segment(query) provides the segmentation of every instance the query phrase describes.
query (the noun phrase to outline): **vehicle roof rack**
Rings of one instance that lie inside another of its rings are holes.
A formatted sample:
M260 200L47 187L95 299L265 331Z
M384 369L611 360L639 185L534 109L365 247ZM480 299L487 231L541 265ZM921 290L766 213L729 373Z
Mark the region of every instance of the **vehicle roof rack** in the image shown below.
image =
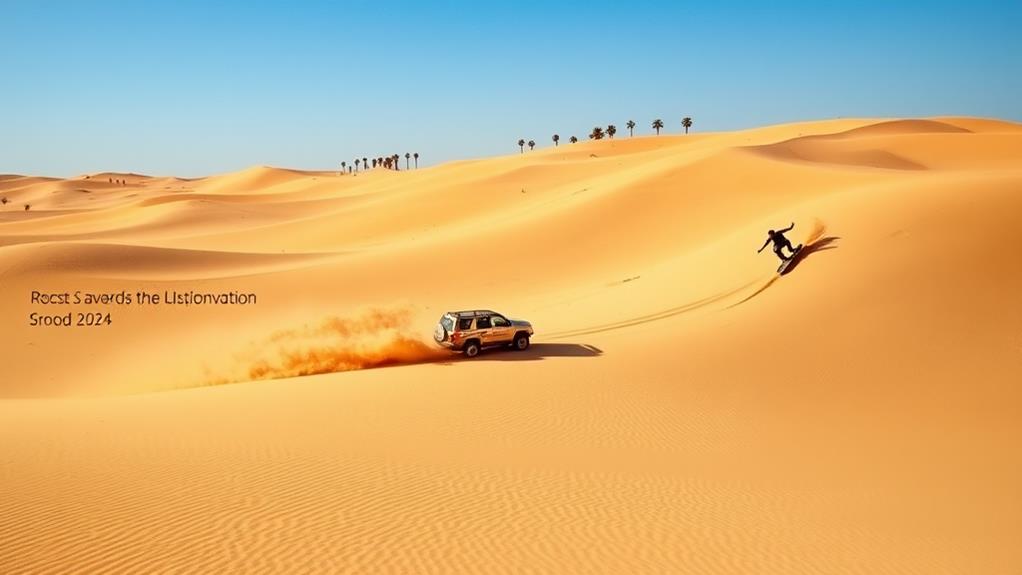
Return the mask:
M475 317L487 315L498 315L491 310L465 310L463 311L450 312L457 317Z

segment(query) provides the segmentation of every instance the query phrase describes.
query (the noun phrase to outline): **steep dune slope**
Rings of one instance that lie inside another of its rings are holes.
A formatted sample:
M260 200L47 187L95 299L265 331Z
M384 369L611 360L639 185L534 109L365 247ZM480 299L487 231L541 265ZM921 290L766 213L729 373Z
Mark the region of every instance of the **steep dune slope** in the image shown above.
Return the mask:
M0 502L0 564L7 571L57 571L71 563L86 571L332 570L342 572L393 572L1012 573L1022 561L1017 546L1022 425L1022 259L1022 126L989 119L943 118L928 120L837 120L704 135L614 139L417 170L340 176L263 168L182 183L183 191L138 186L95 209L69 214L56 202L34 218L9 209L0 222L0 316L12 319L0 342L10 355L0 390L0 435L19 438L3 446L0 479L13 495ZM116 323L86 331L26 326L32 289L108 292L143 289L253 292L259 301L251 307L110 307ZM527 353L493 351L469 362L431 348L428 333L442 310L490 307L534 322L538 335ZM792 223L806 253L787 275L777 276L775 256L757 252L768 230ZM33 181L17 191L45 195L61 182Z

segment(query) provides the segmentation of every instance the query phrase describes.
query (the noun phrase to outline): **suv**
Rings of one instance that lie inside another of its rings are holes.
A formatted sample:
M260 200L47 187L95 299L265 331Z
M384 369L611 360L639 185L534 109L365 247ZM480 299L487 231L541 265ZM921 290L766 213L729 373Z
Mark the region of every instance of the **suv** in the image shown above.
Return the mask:
M441 318L434 332L434 338L439 345L458 351L463 351L467 357L475 357L485 347L509 345L518 350L527 350L530 344L530 337L534 332L530 322L518 320L511 320L500 314L489 310L447 312Z

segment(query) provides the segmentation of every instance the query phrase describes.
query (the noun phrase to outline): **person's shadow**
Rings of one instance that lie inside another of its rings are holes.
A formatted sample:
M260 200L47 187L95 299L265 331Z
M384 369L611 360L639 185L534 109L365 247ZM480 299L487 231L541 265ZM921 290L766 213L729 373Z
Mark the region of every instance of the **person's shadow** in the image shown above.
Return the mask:
M811 254L832 249L839 247L835 243L841 237L833 236L828 236L819 239L805 246L794 255L792 261L780 275L786 275L796 268L804 259L808 258Z

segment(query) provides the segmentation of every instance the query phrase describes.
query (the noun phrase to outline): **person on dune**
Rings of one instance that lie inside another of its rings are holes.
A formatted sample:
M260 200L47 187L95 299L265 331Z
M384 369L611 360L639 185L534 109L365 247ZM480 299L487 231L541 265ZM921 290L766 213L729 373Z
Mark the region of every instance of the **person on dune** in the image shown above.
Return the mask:
M774 253L783 261L788 261L791 256L785 256L782 250L786 247L793 257L796 250L788 239L783 234L793 229L794 222L789 227L779 231L771 230L768 231L768 237L766 241L756 253L761 253L772 241L774 245L773 248Z

